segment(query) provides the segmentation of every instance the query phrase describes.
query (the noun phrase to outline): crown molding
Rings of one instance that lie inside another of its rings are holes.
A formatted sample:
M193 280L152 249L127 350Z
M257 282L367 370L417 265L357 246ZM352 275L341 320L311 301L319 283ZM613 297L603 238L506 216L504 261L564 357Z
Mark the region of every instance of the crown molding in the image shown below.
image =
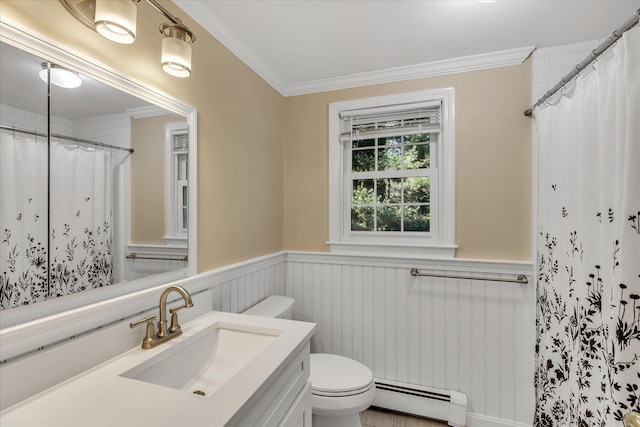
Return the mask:
M199 24L232 53L248 66L279 93L285 96L287 84L266 62L229 28L227 24L223 21L207 7L200 2L194 2L187 0L174 0L174 3L190 16L194 20Z
M287 85L286 90L283 96L293 96L378 84L410 80L421 78L509 66L518 65L528 58L535 48L531 46L522 48L493 52L444 60L376 71L361 73L334 78L291 84Z
M381 70L361 73L326 79L295 83L288 83L268 65L265 61L242 40L216 15L201 2L192 2L188 0L174 0L175 3L203 27L230 51L248 66L284 97L308 94L378 84L480 70L521 64L535 50L534 46L493 52Z
M145 107L134 108L126 110L126 111L133 119L137 119L153 117L167 115L172 114L171 112L164 109L160 107L154 106L149 106Z

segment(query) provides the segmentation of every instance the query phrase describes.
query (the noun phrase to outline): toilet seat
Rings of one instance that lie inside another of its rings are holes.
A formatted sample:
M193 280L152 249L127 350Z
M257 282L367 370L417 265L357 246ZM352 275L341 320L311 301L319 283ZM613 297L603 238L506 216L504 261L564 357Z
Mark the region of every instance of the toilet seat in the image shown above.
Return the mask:
M350 391L338 392L330 392L314 390L313 386L311 391L312 395L327 397L344 397L357 395L362 394L368 391L374 386L373 381L365 387Z
M310 378L312 386L312 394L317 396L332 397L339 397L352 396L365 393L374 386L373 378L373 374L367 367L356 361L342 356L331 354L315 353L310 355Z

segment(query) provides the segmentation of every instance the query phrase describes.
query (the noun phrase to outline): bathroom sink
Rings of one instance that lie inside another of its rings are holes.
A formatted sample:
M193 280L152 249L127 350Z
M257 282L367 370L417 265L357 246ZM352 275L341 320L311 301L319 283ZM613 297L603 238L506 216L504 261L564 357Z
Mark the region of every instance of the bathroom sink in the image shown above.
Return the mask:
M211 396L224 384L230 380L252 360L257 357L278 337L283 330L246 324L219 321L183 340L178 339L167 349L121 374L122 377L154 384L204 396Z

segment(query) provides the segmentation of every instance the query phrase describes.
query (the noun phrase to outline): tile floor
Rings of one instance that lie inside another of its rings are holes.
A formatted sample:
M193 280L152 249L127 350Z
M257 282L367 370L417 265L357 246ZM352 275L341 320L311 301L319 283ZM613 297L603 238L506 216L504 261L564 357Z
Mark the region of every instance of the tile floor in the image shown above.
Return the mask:
M373 408L364 411L360 413L362 427L447 427L447 423L438 421L419 418L409 416L386 411L377 408Z

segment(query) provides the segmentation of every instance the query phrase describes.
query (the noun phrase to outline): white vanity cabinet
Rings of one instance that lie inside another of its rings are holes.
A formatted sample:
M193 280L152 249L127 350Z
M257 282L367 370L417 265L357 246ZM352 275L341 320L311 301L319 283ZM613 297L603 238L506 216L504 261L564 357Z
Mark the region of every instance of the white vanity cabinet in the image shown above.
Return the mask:
M309 344L307 344L282 371L269 384L265 384L265 390L256 397L255 401L248 401L232 420L227 425L243 427L250 426L256 426L273 427L277 426L292 427L311 427L311 389L309 377Z

